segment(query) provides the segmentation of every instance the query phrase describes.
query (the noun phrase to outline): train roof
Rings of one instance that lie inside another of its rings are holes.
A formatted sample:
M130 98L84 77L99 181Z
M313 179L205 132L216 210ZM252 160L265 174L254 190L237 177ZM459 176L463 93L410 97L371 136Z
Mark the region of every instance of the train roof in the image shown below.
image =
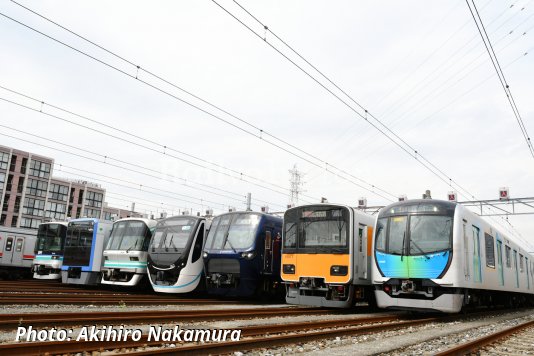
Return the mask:
M64 226L68 226L68 222L66 221L52 221L48 222L44 222L38 225L43 225L48 224L46 225L53 224L59 224Z
M147 226L152 227L156 225L158 221L153 219L142 218L134 217L126 217L128 218L124 218L116 220L113 222L115 223L123 221L140 221L144 222Z
M399 213L405 213L409 211L395 208L408 207L415 207L420 208L415 210L420 212L431 211L426 208L434 208L438 209L442 211L454 211L458 205L457 203L448 201L431 199L415 199L411 200L407 200L393 203L381 209L379 213L379 217L393 215Z

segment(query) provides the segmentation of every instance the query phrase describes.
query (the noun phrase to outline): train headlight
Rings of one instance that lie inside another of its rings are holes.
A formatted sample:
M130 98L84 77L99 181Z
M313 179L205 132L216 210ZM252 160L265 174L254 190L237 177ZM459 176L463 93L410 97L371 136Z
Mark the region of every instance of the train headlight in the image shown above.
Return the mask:
M56 255L54 255L50 258L53 260L59 260L60 258L60 256Z
M207 258L208 257L208 253L206 252L203 253L203 258Z
M130 256L130 261L139 261L139 258L136 256Z
M255 253L253 252L243 252L242 254L241 252L241 257L249 260L254 258L255 257Z
M334 265L330 267L330 275L337 276L346 276L348 273L348 266L344 266Z
M295 274L295 265L291 264L284 264L283 267L283 273L286 274Z

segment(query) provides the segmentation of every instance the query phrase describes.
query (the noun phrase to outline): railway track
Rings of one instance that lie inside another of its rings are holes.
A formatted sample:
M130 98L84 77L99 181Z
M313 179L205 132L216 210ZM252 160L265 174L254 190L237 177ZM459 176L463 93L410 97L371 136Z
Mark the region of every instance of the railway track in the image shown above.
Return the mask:
M473 353L477 353L485 351L489 354L524 354L526 350L531 353L534 340L532 333L534 329L534 321L530 321L491 334L463 344L454 347L437 354L439 356L462 355Z
M114 295L108 296L97 295L91 296L85 296L67 295L63 296L46 294L41 294L37 296L24 296L22 293L8 297L0 297L0 305L27 305L50 304L79 305L117 305L121 306L132 305L152 305L156 304L161 305L197 304L221 304L236 303L235 301L197 298L192 299L180 298L168 298L157 296Z
M403 320L398 315L374 317L294 323L289 323L281 325L262 325L245 327L241 328L241 336L245 338L239 341L218 343L190 344L186 346L168 347L146 350L134 350L139 348L154 347L161 347L170 342L154 341L149 341L147 333L138 341L117 342L97 341L34 342L30 343L6 344L0 344L0 353L14 355L27 355L87 352L117 349L128 349L128 353L136 355L163 354L189 354L230 352L238 350L246 350L302 342L341 335L351 335L388 330L418 325L440 320L440 317L411 320Z
M36 326L65 326L95 324L104 324L108 325L129 323L133 322L142 324L153 321L162 322L179 322L190 321L223 320L245 318L269 317L299 315L339 314L341 311L315 308L282 307L284 308L257 308L214 310L160 311L135 311L113 312L87 312L32 314L1 314L0 327L3 329L29 325Z

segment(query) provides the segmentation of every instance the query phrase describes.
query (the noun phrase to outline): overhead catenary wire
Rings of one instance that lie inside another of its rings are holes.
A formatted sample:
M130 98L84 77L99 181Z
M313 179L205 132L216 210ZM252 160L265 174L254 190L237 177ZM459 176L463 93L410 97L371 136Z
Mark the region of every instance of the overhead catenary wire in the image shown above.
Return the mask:
M3 133L0 133L0 135L39 146L54 150L81 158L99 163L108 165L128 171L145 175L154 178L162 179L162 178L154 175L118 165L110 162L97 159L76 153L39 143ZM117 160L111 157L102 155L91 151L49 139L40 136L25 132L21 130L10 128L4 125L0 125L2 127L26 134L33 137L37 137L41 139L59 144L79 150L88 153L96 155L111 161L113 160L129 164L128 162ZM284 207L281 205L257 199L254 200L273 206ZM234 197L225 197L227 198L242 202L246 199L244 195L241 199L237 199ZM203 198L189 197L209 202L210 201ZM185 184L181 184L194 189L198 188ZM213 202L222 206L229 205L217 202ZM135 185L148 187L146 185L134 183ZM178 193L171 192L173 194L186 196ZM72 169L81 170L80 168L74 168ZM96 175L97 173L89 172ZM170 191L164 191L168 193Z
M142 70L154 77L172 86L214 108L244 123L258 131L257 133L251 131L235 124L190 102L175 95L159 87L108 63L51 36L9 16L1 12L0 15L31 30L106 66L109 68L117 71L183 103L237 129L244 133L248 134L257 138L318 168L323 169L333 175L343 179L348 182L358 187L387 200L391 202L391 198L383 196L397 197L381 188L339 168L308 152L299 148L284 140L234 115L187 91L167 80L144 69L137 65L132 61L127 60L120 56L91 41L69 29L26 7L12 0L12 2L57 26L111 54L124 61L130 65L135 66L136 71ZM268 139L263 136L268 136L281 143L295 149L302 154L296 153ZM361 183L355 182L351 179L355 179ZM303 154L310 158L302 157ZM343 174L349 177L342 177ZM335 169L338 173L332 171Z
M455 186L459 194L469 199L476 199L474 195L451 178L442 170L423 156L414 148L394 132L366 109L352 97L306 59L271 30L266 24L259 20L235 0L233 1L267 31L275 37L312 68L361 109L364 110L364 115L356 110L338 95L289 57L267 40L267 38L254 30L240 19L216 1L212 0L216 5L274 50L296 67L307 76L346 106L369 124L376 129L393 143L417 161L442 181L449 186ZM375 120L385 130L380 129L368 119L369 117ZM384 130L389 132L404 145L402 145L393 138L384 132Z
M471 0L471 4L466 0L466 3L472 16L485 47L489 55L494 68L497 73L499 80L508 100L520 129L528 147L532 158L534 158L534 148L531 141L514 98L512 94L508 83L506 79L492 45L489 37L487 33L481 17L476 7L474 0Z

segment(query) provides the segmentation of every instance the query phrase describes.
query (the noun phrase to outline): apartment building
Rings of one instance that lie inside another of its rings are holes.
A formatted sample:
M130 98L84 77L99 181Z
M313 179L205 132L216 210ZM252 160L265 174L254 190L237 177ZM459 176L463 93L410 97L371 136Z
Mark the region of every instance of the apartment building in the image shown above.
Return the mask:
M104 201L105 197L105 190L100 185L82 180L71 180L55 178L52 175L54 162L52 158L42 156L0 145L0 204L1 210L0 225L5 226L29 228L37 228L40 223L54 220L63 221L69 218L89 217L113 220L124 217L142 217L142 214L126 210L108 207Z

